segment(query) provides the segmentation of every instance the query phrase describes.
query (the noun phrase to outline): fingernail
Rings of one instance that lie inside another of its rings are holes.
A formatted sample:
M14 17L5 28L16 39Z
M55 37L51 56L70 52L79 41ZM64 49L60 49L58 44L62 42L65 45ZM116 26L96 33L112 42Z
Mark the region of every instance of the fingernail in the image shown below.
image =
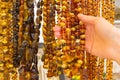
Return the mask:
M56 32L60 32L61 31L61 27L57 25L54 27L53 26L53 30Z
M85 16L82 14L78 14L78 18L79 17Z

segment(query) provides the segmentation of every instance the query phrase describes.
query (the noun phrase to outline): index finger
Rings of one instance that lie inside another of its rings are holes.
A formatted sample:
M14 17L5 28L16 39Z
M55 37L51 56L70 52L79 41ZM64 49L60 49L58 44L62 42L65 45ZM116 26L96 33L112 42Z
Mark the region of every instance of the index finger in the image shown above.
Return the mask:
M96 19L97 21L96 17L84 15L82 14L78 14L78 16L79 20L80 20L86 24L95 24Z

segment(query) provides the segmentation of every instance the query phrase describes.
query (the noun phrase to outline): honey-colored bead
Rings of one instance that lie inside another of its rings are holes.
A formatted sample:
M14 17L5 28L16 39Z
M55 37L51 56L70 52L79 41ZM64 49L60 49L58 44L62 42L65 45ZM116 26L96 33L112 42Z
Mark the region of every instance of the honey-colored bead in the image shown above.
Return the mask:
M70 18L71 17L75 17L74 13L69 13Z
M67 75L65 76L71 77L71 70L67 69L69 70L64 70L64 73Z
M59 25L64 28L66 25L64 22L60 22Z
M85 32L85 29L81 29L80 32L82 34L86 33Z
M77 60L77 64L78 63L82 65L83 63L83 61L81 60Z
M66 21L66 18L65 17L61 17L61 21L64 21L62 22Z
M64 45L63 50L67 51L65 50L70 50L70 47L69 46L65 46Z
M74 31L77 30L73 27L72 26L71 31Z
M82 10L82 8L78 7L80 8L76 8L75 10L80 13Z
M85 39L85 34L83 34L81 35L80 36L81 39Z
M61 38L60 43L65 44L66 42L66 40L62 39Z
M61 65L62 68L67 68L67 63L62 63L62 67Z
M71 39L75 39L75 36L71 36L70 35Z
M67 1L63 1L62 3L63 5L67 5Z
M10 63L6 63L6 67L8 68L12 68L14 66Z
M45 64L44 63L43 68L48 69L49 67L49 65L48 64Z
M66 6L62 6L62 11L66 11L67 9L67 7Z
M1 21L1 25L0 23L1 26L6 26L7 24L7 22L5 21Z
M58 3L60 3L60 0L54 0Z
M75 53L76 52L75 48L74 50L70 50L70 52Z
M83 22L81 21L79 21L79 25L83 25Z
M70 28L66 28L66 33L70 33L71 32Z
M80 40L80 44L83 45L85 45L85 41L84 40Z
M81 1L79 0L73 0L73 2L77 3Z
M76 43L80 43L80 39L78 39L77 38Z
M54 75L51 70L48 70L47 77L52 77Z

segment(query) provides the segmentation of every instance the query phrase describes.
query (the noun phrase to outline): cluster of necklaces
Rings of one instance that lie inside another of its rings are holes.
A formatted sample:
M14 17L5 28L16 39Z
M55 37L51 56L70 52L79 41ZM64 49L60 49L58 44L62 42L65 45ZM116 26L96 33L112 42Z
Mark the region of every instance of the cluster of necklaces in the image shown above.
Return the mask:
M114 20L114 0L48 0L50 1L44 0L43 11L43 27L44 47L44 54L42 59L44 62L44 63L43 67L47 69L48 69L47 77L59 76L61 74L65 74L65 75L73 80L104 80L102 79L108 80L112 80L112 69L113 65L111 60L104 59L97 57L93 56L86 52L85 47L85 27L84 23L79 20L78 21L77 15L80 13L84 14L89 15L100 17L101 16L105 18L113 24ZM55 33L61 38L57 38L53 35L54 27L58 27L57 28L58 33Z
M41 24L41 15L43 15L39 12L40 6L38 6L38 14L35 15L37 15L36 22L35 20L34 7L41 4L41 3L38 2L35 6L34 4L35 4L34 0L0 0L0 23L1 21L0 28L1 26L0 31L0 44L1 48L0 55L0 80L39 80L39 76L37 64L38 62L37 54L38 50L39 36L40 32L39 29ZM40 20L37 20L38 17Z
M80 13L88 15L97 16L101 16L105 18L113 24L114 22L114 5L115 1L113 0L0 0L0 55L0 80L39 80L38 61L37 52L38 54L38 47L40 31L39 30L41 26L42 28L42 33L44 40L44 44L43 48L44 54L42 57L42 60L44 64L43 67L46 69L48 69L47 76L49 78L56 76L60 76L62 74L73 80L112 80L112 69L113 65L112 60L103 59L98 57L93 56L86 52L85 47L85 27L84 23L77 18L77 15ZM54 27L57 27L60 34L58 34L60 38L56 38L54 34ZM35 13L35 8L37 9Z

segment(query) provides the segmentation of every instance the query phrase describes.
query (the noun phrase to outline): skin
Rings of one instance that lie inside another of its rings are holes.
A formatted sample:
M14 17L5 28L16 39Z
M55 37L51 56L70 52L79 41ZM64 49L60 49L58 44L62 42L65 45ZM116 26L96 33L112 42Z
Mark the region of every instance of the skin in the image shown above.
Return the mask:
M112 59L116 61L120 64L120 31L119 29L115 27L106 20L104 18L100 17L87 16L85 15L79 14L78 17L85 25L86 27L86 33L85 31L86 39L86 50L93 55L104 58Z
M109 22L103 18L101 17L97 17L89 16L81 14L78 14L78 16L79 20L83 22L85 24L86 30L85 34L86 36L85 47L87 51L93 55L103 58L111 59L114 60L120 64L120 29L119 29L115 27ZM55 27L54 30L55 31L55 35L59 37L60 37L60 27L58 31L57 27ZM59 33L59 36L57 35L56 34L57 33Z

